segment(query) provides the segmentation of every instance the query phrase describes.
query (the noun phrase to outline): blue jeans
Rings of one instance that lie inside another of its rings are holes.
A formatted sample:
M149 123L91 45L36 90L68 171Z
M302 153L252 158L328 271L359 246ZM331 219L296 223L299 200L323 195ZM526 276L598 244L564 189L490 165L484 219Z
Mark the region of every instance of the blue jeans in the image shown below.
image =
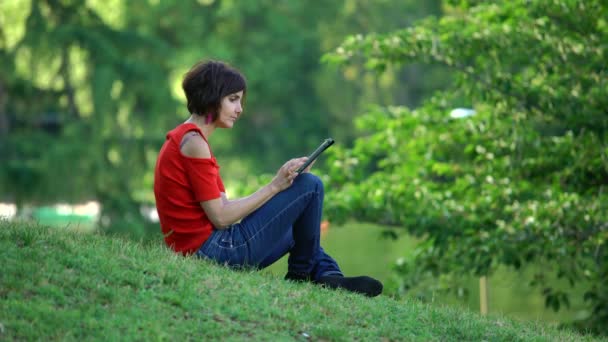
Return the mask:
M226 229L214 229L213 233L197 252L197 256L210 259L236 267L266 268L289 252L288 265L288 272L308 276L314 281L325 275L342 275L336 261L324 252L320 244L320 227L324 194L322 181L317 177L307 172L297 176L289 188L277 194L257 210Z

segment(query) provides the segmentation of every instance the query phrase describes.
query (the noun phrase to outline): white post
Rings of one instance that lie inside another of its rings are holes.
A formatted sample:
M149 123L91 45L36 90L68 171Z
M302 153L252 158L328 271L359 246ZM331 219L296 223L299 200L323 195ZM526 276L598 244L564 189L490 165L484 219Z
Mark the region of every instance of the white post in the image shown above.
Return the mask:
M480 306L480 311L482 315L487 315L488 311L488 293L487 282L487 278L486 276L482 276L479 281Z

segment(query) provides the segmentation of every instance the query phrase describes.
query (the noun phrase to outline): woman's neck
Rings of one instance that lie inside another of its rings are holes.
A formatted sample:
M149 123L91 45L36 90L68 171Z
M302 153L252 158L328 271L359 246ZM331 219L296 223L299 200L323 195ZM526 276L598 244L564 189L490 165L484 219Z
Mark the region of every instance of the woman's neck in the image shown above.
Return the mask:
M209 139L209 138L215 129L215 123L212 122L207 124L205 121L206 117L204 116L199 115L195 114L191 114L190 118L186 120L186 123L192 123L196 125L202 132L204 134L205 138Z

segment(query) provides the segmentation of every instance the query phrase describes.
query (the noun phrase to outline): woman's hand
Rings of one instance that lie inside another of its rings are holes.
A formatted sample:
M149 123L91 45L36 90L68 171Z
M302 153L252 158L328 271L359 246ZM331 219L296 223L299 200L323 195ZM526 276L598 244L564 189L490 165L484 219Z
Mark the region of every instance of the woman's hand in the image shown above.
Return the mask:
M280 168L275 176L271 182L271 186L277 193L282 191L288 188L293 182L293 180L299 175L296 171L299 167L305 163L308 157L302 157L289 160Z
M308 166L301 172L304 173L310 173L310 171L313 165L315 164L316 160L316 159L312 161L309 166ZM307 157L306 159L308 159Z

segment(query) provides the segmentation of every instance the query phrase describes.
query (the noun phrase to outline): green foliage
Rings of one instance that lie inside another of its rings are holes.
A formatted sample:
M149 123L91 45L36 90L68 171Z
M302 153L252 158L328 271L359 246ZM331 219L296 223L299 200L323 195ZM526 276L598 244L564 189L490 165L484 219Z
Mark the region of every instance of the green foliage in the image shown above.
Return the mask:
M146 200L138 195L138 190L148 185L144 176L154 166L155 156L165 131L161 127L167 124L166 114L174 109L177 104L171 99L166 77L168 70L167 60L171 55L166 43L139 31L136 23L129 23L120 31L106 24L95 10L78 2L36 1L20 2L20 7L29 7L23 26L23 36L12 45L3 45L1 50L8 63L3 67L0 82L12 96L0 110L0 116L8 118L8 134L1 138L6 145L7 177L1 182L8 195L14 194L17 204L51 203L55 201L81 201L87 199L98 199L103 205L101 225L109 228L120 220L136 225L143 225L138 204Z
M352 63L362 58L368 67L382 71L388 66L420 62L441 65L453 69L456 83L450 90L440 93L414 111L400 107L374 108L358 121L358 127L367 135L357 140L351 149L334 149L331 176L332 187L339 188L328 201L330 213L337 218L355 218L399 226L424 239L416 259L403 267L407 288L426 275L491 274L500 264L519 269L523 264L550 260L556 267L539 271L533 284L542 290L548 306L556 310L569 303L568 289L548 282L551 275L584 285L590 315L579 326L605 335L608 316L608 249L608 197L604 191L608 178L608 95L606 60L608 42L607 7L602 1L523 1L466 2L464 6L452 6L444 18L424 20L414 27L390 33L350 37L325 60L341 63ZM475 108L477 115L464 119L454 119L447 115L451 109L465 105Z
M383 296L371 299L355 294L321 288L315 285L287 282L278 277L256 272L236 271L199 259L181 257L156 243L147 245L91 234L0 221L0 258L3 262L0 277L0 340L195 340L336 340L404 340L413 341L512 340L595 341L594 337L531 322L517 322L499 316L483 317L471 312L425 305L411 299L399 301Z
M274 172L286 159L303 155L329 135L346 142L354 136L350 121L361 101L390 100L398 95L407 103L414 103L437 86L418 68L379 79L355 66L344 74L318 62L322 53L349 32L367 30L384 31L410 24L415 18L440 12L440 0L419 4L415 1L386 1L367 3L349 0L327 2L313 6L302 0L280 2L265 0L243 3L231 1L209 1L23 0L0 2L0 175L1 201L15 201L19 207L64 201L77 202L90 199L102 202L101 226L110 233L129 228L138 239L149 231L139 212L141 204L153 204L152 185L155 159L166 132L187 118L180 82L183 73L199 59L223 59L236 66L246 74L249 84L245 114L232 133L214 135L212 144L223 165L222 172L228 187L244 187L239 184L261 172ZM393 93L386 92L390 85L399 84L401 77L419 86L402 85ZM357 83L346 82L353 78L361 78Z

